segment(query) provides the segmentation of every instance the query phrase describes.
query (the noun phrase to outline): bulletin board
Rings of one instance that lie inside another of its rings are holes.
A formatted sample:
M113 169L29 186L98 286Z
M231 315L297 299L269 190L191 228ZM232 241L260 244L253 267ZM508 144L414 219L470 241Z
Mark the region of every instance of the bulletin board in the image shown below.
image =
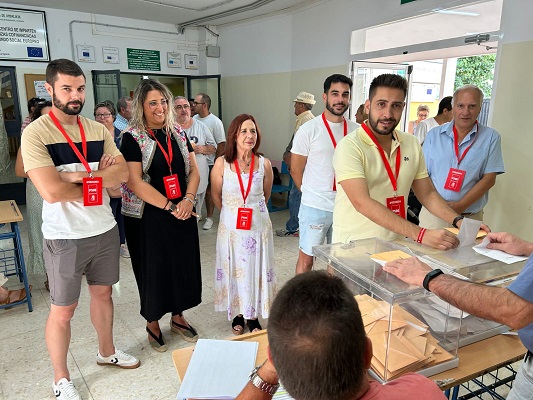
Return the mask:
M44 74L24 74L24 78L26 91L26 95L28 100L34 97L40 97L49 98L49 95L43 96L43 93L36 93L35 82L44 82L46 78Z

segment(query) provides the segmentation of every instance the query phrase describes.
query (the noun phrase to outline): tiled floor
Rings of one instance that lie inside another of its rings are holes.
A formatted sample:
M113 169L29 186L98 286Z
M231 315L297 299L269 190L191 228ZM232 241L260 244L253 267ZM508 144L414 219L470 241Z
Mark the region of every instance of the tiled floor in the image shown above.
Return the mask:
M169 331L169 314L160 323L170 349L166 353L158 353L151 349L147 342L144 319L139 314L138 293L129 259L121 258L121 269L120 282L115 286L113 295L115 307L114 334L117 347L138 357L142 363L139 369L131 370L98 366L95 361L97 350L96 334L91 324L89 314L89 295L84 281L79 305L72 323L72 338L68 359L71 376L83 399L103 400L112 399L175 399L180 384L170 356L173 350L191 345ZM30 282L33 286L33 312L29 313L26 305L0 311L0 399L55 399L51 386L53 374L44 340L44 328L50 305L49 295L44 286L44 275L30 276ZM203 294L203 304L185 313L188 321L198 330L201 338L224 338L232 335L225 313L215 313L213 303L215 245L217 226L208 231L202 231L203 220L199 225L202 260ZM291 237L280 238L274 235L275 259L279 287L293 275L298 252L298 239ZM288 216L288 210L270 214L274 230L283 228ZM23 244L27 244L27 228L23 221L21 227ZM11 279L8 285L17 283ZM25 215L25 206L20 209Z

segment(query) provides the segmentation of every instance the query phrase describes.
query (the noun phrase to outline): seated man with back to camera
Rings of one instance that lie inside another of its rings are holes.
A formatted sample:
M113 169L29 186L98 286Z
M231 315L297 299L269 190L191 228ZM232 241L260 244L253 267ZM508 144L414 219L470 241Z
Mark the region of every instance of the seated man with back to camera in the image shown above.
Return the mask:
M427 378L410 372L384 386L370 379L367 373L372 357L372 343L366 336L360 311L354 297L340 278L329 275L324 271L311 271L292 278L279 292L272 305L268 328L269 347L267 351L268 359L250 374L250 380L236 400L262 400L271 399L281 380L288 393L296 400L365 400L378 399L411 400L415 391L418 398L426 400L440 400L446 399L436 384Z

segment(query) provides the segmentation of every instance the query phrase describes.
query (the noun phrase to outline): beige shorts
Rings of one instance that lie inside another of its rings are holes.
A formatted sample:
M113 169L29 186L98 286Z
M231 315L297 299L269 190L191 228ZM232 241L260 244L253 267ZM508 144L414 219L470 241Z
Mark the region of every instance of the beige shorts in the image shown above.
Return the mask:
M52 304L59 306L66 306L71 305L78 301L80 295L82 274L85 272L88 285L94 285L111 286L119 281L119 273L120 243L117 226L107 232L97 236L80 239L57 239L53 240L43 239L43 254L49 282L50 294Z

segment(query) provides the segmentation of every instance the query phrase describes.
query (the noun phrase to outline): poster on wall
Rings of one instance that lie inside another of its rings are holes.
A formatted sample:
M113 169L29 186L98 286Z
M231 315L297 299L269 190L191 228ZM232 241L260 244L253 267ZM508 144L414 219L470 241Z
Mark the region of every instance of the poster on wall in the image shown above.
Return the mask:
M181 53L171 52L167 52L167 66L170 68L181 68L182 66L181 57Z
M79 62L83 62L94 63L96 62L95 57L95 48L94 46L84 45L76 45L77 51L77 57Z
M45 81L34 81L35 97L42 98L46 99L51 101L52 99L50 95L47 91L45 87Z
M197 55L193 55L187 54L185 56L185 68L194 70L198 69L198 59Z
M103 58L103 62L105 63L118 64L120 60L119 57L119 49L115 47L109 47L103 46L105 47L102 47Z
M128 69L135 70L161 71L160 55L160 51L156 50L142 49L127 48L127 53Z
M0 59L19 61L37 61L46 62L50 61L50 57L45 15L44 11L23 10L10 8L0 7Z

